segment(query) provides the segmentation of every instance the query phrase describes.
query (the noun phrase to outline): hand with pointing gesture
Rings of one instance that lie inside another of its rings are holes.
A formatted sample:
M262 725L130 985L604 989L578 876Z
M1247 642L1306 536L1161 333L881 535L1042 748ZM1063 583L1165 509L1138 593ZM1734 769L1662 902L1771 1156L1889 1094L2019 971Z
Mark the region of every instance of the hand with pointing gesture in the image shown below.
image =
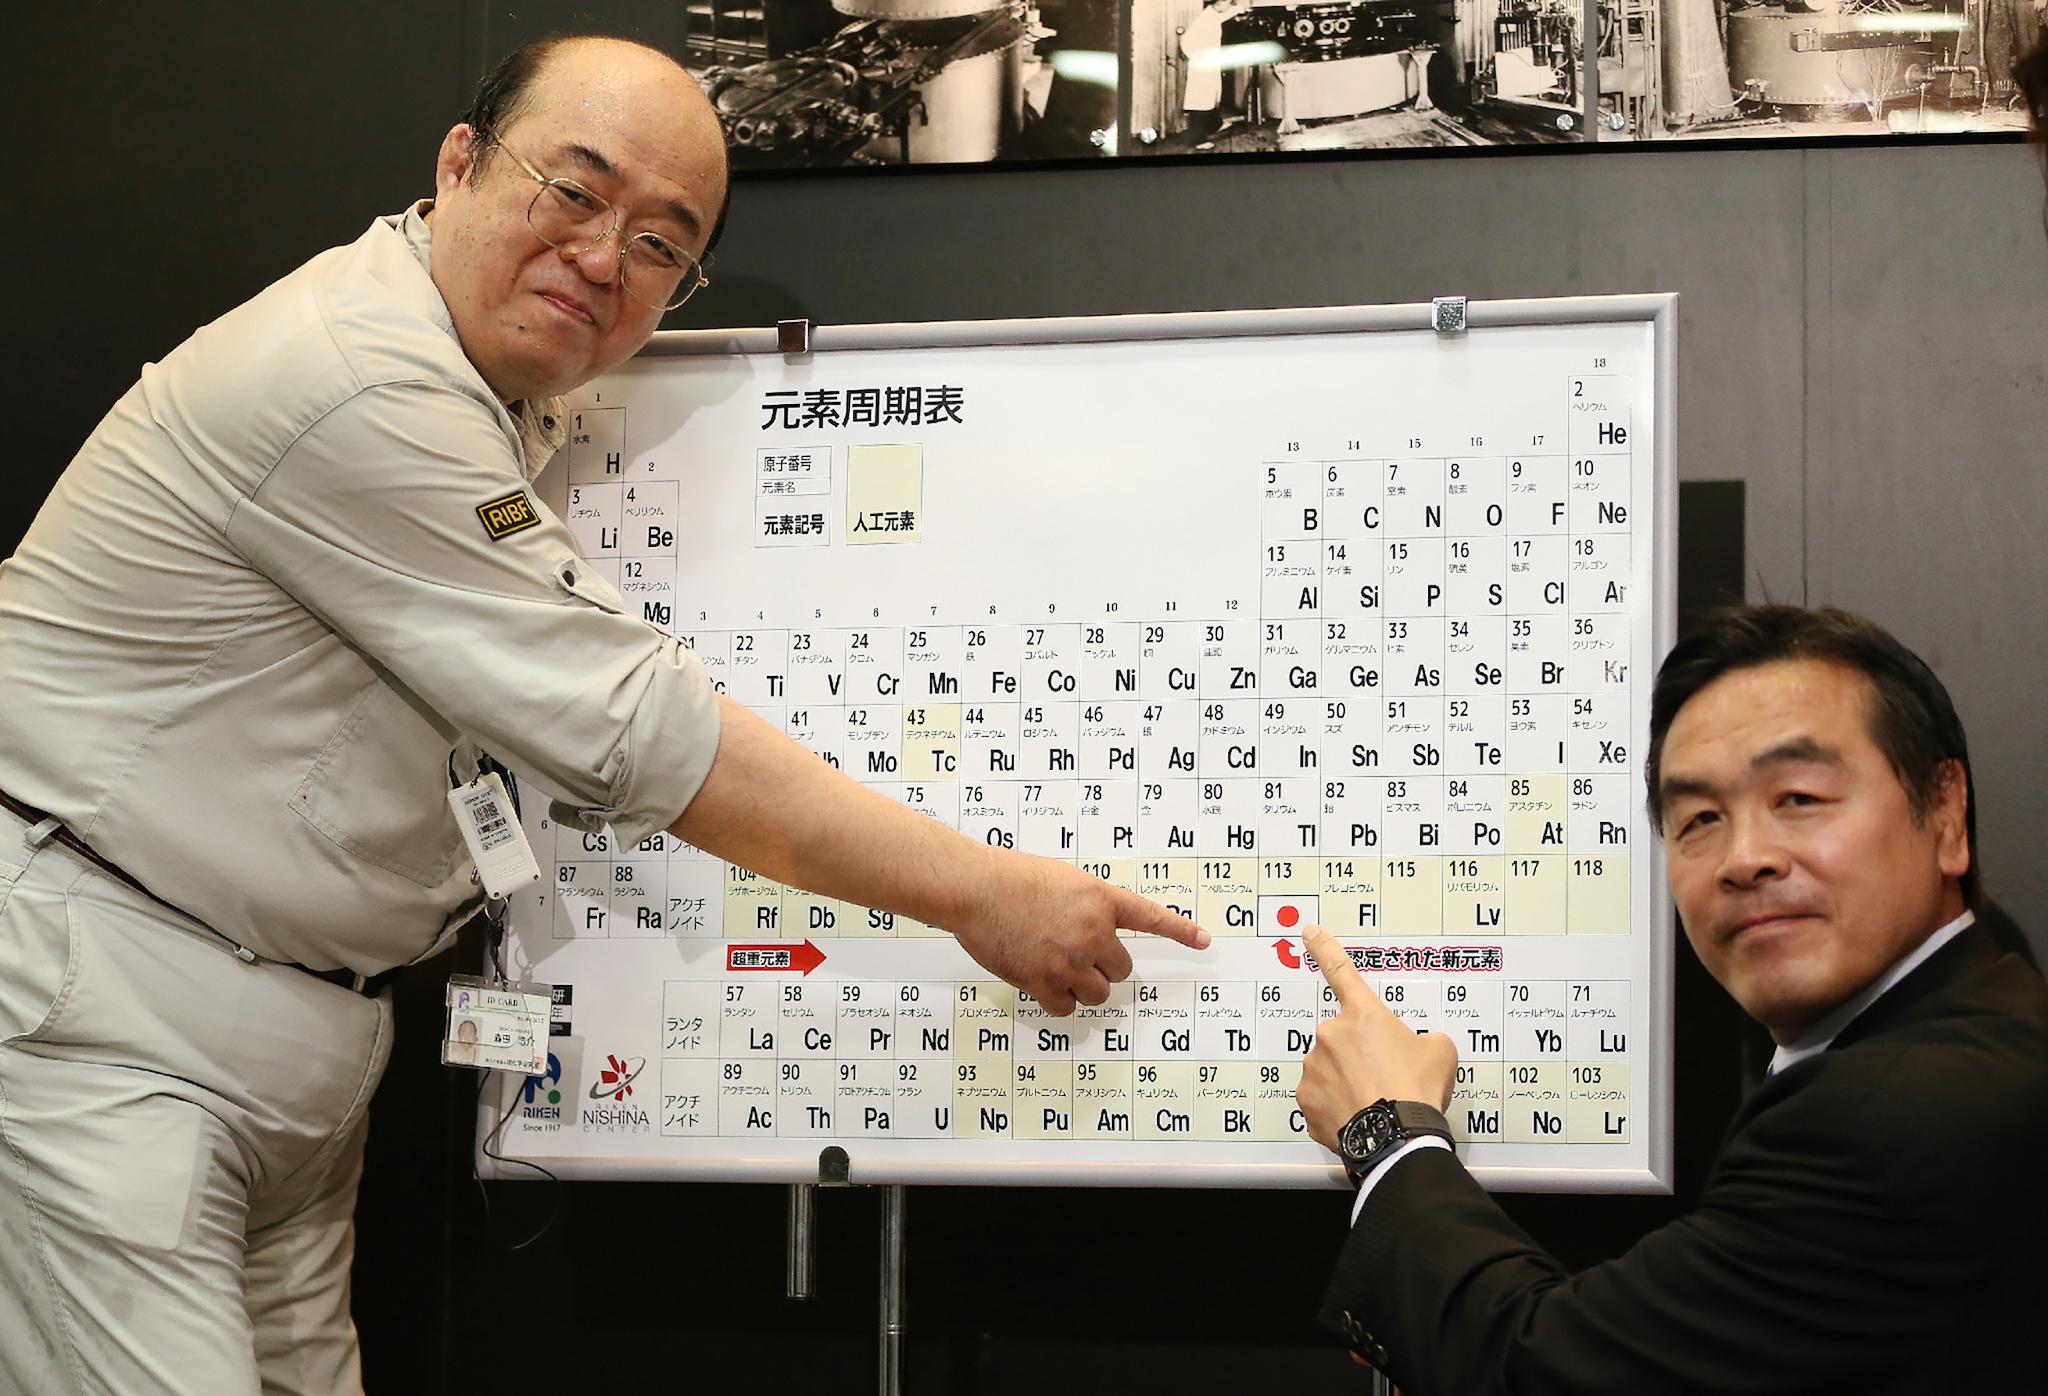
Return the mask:
M969 918L954 929L963 948L984 968L1033 995L1051 1016L1072 1014L1077 1002L1096 1006L1108 1000L1111 985L1126 980L1133 970L1132 956L1116 933L1123 928L1160 936L1196 950L1208 948L1210 937L1200 926L1156 903L1065 863L999 850L990 850L992 865L982 883L985 893Z
M1366 982L1335 938L1322 927L1309 927L1302 938L1340 1004L1338 1016L1319 1023L1295 1096L1314 1140L1335 1153L1338 1133L1358 1111L1383 1099L1421 1102L1442 1109L1447 1108L1456 1074L1457 1050L1449 1038L1435 1032L1419 1034L1394 1014Z

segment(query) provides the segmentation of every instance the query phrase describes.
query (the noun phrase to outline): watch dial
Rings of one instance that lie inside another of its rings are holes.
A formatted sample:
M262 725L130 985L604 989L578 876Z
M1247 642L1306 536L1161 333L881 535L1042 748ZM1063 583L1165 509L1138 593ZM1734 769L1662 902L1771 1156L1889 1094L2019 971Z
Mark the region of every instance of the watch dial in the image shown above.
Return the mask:
M1344 1152L1355 1159L1365 1159L1380 1151L1392 1138L1395 1122L1383 1111L1373 1107L1345 1127L1339 1142Z

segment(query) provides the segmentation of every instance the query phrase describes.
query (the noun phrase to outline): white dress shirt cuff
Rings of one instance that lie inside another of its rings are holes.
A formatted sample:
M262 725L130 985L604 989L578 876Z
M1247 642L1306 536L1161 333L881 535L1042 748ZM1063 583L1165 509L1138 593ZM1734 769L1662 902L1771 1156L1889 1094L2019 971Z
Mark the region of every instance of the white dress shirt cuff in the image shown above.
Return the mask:
M1426 1135L1406 1141L1375 1164L1362 1181L1351 1217L1352 1224L1356 1224L1366 1200L1378 1182L1396 1162L1422 1148L1452 1149L1452 1144L1434 1135Z

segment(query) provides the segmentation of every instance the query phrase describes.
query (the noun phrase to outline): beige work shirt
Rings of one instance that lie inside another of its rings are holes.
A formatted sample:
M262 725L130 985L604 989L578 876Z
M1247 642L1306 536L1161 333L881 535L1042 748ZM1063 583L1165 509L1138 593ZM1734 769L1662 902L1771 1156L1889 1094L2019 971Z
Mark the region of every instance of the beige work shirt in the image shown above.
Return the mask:
M557 402L504 407L465 356L429 272L424 203L313 259L147 367L68 466L15 555L0 566L0 789L50 812L164 899L265 958L371 973L429 954L475 909L480 894L446 798L451 760L466 779L481 746L586 828L607 822L627 846L672 823L695 795L714 757L720 724L713 685L689 649L626 610L617 592L578 561L570 535L527 485L564 439Z

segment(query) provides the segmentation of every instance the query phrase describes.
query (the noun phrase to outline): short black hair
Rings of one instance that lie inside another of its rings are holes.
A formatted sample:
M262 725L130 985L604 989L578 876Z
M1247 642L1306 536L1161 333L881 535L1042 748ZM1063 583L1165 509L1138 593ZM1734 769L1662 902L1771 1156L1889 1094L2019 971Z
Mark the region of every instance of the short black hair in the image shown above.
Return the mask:
M483 77L467 110L457 119L472 129L470 181L480 178L498 142L498 132L521 116L530 102L532 86L558 48L583 39L609 39L634 45L674 61L672 57L653 45L621 36L592 33L553 32L516 47L508 53ZM724 231L731 195L730 167L723 197L704 250L707 258Z
M1860 672L1871 684L1870 732L1906 792L1916 821L1924 820L1936 802L1951 761L1959 764L1967 792L1966 825L1970 862L1961 882L1966 905L1977 906L1980 881L1976 831L1976 800L1964 729L1946 689L1927 664L1876 623L1845 610L1771 604L1721 608L1706 613L1699 627L1675 646L1659 668L1651 700L1650 742L1645 771L1650 820L1661 832L1660 781L1663 746L1670 727L1683 706L1713 681L1730 672L1782 661L1812 660L1836 663Z
M458 119L472 129L470 180L479 179L498 143L498 132L522 115L529 104L532 85L557 48L581 36L563 33L551 33L511 50L483 77L468 109Z

